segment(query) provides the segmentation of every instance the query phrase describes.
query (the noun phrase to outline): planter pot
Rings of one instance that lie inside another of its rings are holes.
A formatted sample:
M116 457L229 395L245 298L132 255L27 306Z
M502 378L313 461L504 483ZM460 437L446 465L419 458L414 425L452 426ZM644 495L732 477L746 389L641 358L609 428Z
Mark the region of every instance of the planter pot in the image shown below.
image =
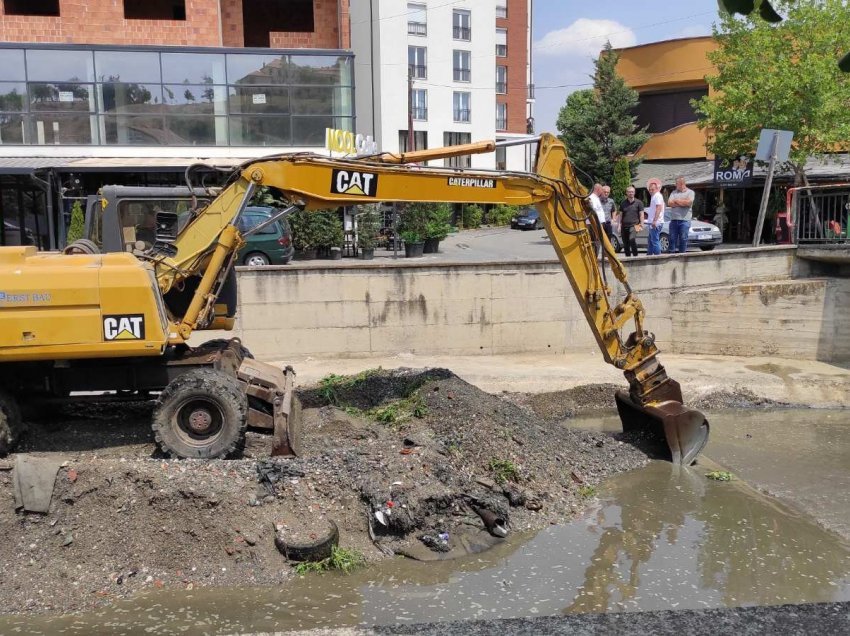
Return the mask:
M311 248L304 250L296 250L294 253L294 260L311 260L317 258L317 252L316 248Z
M317 247L316 252L317 258L322 259L326 259L330 258L329 247Z
M359 252L359 258L363 260L372 260L374 257L374 248L361 248Z
M416 243L405 243L404 247L405 249L405 257L419 257L423 255L423 253L425 242L418 242Z
M331 260L340 260L342 257L342 249L338 247L330 247L328 257Z
M438 253L438 249L441 239L435 238L425 238L423 253Z

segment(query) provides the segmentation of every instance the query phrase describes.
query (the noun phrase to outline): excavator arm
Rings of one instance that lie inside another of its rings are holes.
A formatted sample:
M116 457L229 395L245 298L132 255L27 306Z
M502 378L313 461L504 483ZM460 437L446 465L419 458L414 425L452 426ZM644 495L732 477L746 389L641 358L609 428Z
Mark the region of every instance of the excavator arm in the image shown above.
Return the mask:
M625 372L630 390L617 392L616 401L625 430L649 430L667 442L673 462L690 464L704 447L708 434L708 422L702 413L683 406L680 385L668 377L658 359L654 336L644 329L644 308L629 286L626 272L591 209L561 141L546 133L539 138L535 173L481 171L426 167L420 163L455 156L494 151L495 145L491 142L412 152L400 155L387 153L359 159L338 159L303 153L264 158L245 165L233 176L229 185L187 226L173 244L177 254L160 259L155 265L160 286L164 293L186 276L203 271L202 279L184 316L176 326L181 338L187 338L193 330L211 323L218 289L242 242L237 226L238 218L259 186L275 187L292 206L310 210L380 202L445 202L536 206L573 290L606 361ZM613 276L625 288L625 297L619 302L612 301L612 290L602 266L608 261ZM594 244L601 243L603 252L601 265Z

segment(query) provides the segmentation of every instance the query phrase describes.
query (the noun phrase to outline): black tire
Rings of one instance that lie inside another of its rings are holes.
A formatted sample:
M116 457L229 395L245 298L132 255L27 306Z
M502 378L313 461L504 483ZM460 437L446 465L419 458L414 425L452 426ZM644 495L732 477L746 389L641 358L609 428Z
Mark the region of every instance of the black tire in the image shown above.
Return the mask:
M0 456L4 456L13 450L18 440L23 429L23 425L19 407L14 397L4 391L0 390Z
M270 264L270 260L268 256L261 252L252 252L247 254L243 260L244 265L249 266L266 266Z
M623 247L620 239L617 235L613 235L611 242L615 252L618 253L622 252Z
M333 548L339 544L339 532L336 524L333 520L327 519L328 528L321 535L312 540L300 542L288 539L283 532L275 532L275 544L279 551L291 561L320 561L331 556Z
M63 250L63 254L96 254L100 253L99 247L92 240L82 238L74 241L66 246Z
M668 253L670 248L670 242L668 234L662 233L659 238L659 241L661 253Z
M539 230L540 228L540 224L539 220L535 220L533 227L533 230Z
M214 369L202 368L189 371L174 379L161 394L153 413L153 426L156 442L164 453L173 457L203 459L221 458L233 456L243 447L247 422L248 400L239 381L234 377Z
M232 341L228 339L213 339L203 343L195 348L200 349L223 349ZM240 340L239 347L240 351L244 359L245 358L254 359L255 357L249 349L243 345Z
M716 246L714 245L710 245L706 246L699 246L700 250L705 251L710 251L714 250Z

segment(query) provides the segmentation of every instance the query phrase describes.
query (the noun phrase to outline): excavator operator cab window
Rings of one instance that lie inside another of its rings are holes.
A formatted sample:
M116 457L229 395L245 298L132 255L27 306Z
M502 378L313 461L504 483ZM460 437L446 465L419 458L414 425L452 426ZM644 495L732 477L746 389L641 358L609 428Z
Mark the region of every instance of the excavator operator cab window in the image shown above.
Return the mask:
M157 213L165 212L177 215L178 221L178 232L182 230L191 218L191 199L129 199L121 200L118 205L118 215L123 249L131 252L135 250L146 251L154 245L157 235ZM205 207L208 201L199 199L198 204L200 208Z

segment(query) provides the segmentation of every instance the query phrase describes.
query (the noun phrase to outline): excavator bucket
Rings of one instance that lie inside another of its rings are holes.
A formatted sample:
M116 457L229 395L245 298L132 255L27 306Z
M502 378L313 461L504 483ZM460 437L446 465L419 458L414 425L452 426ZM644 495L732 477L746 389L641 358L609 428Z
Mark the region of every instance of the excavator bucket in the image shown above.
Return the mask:
M637 396L625 391L617 391L615 398L619 415L625 432L640 432L648 435L651 441L669 449L669 458L674 464L691 465L708 442L709 424L704 414L697 410L686 407L683 402L679 383L667 378L662 385L652 392L652 400L640 400Z
M294 391L295 374L292 367L280 368L245 357L239 367L237 377L244 383L249 402L248 425L254 428L270 430L273 436L271 456L297 456L301 454L301 412L300 403Z

